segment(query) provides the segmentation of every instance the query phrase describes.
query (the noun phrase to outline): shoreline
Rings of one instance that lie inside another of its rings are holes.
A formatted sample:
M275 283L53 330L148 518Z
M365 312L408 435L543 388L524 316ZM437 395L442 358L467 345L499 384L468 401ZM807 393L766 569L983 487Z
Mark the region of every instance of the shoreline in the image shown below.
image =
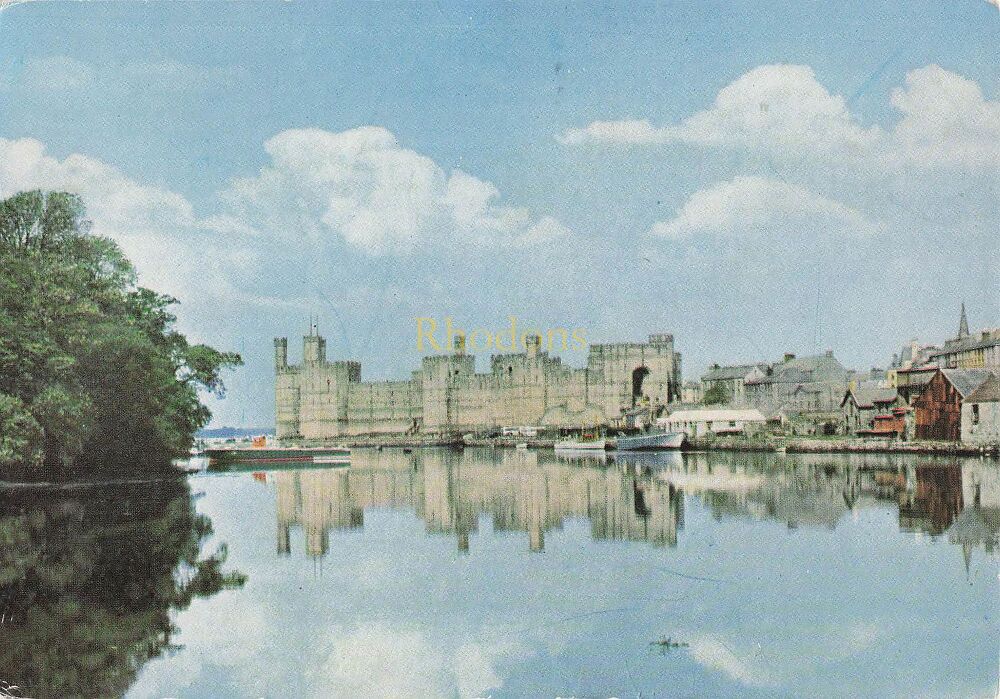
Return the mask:
M709 440L698 439L686 441L681 451L723 451L756 453L905 453L923 455L1000 457L1000 444L976 445L948 442L914 441L881 441L840 438L835 439L783 438L754 439L744 438L722 438ZM520 438L502 437L465 440L459 435L370 435L352 437L335 443L352 448L406 448L439 447L461 448L468 447L497 448L515 448L517 444L526 444L529 449L553 449L557 438ZM304 446L328 446L334 442L327 440L296 440L293 444Z

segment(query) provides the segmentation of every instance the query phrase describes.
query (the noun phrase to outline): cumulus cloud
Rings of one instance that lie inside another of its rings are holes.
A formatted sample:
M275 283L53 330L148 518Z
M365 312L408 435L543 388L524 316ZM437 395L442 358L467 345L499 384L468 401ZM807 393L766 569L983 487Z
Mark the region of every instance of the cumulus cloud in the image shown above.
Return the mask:
M902 161L924 167L939 165L990 168L995 174L1000 168L1000 101L987 101L977 83L935 65L908 72L905 88L894 89L890 101L903 115L892 134L891 151Z
M749 176L740 176L696 192L684 204L672 220L655 223L649 232L653 235L673 239L680 239L699 234L711 234L725 236L742 236L804 233L811 236L827 235L848 236L872 234L878 227L861 213L841 203L816 194L803 187L768 178Z
M459 170L448 173L430 158L401 146L391 132L381 127L364 127L336 133L318 129L295 129L281 132L264 144L271 161L256 176L239 179L221 196L239 219L289 238L307 234L316 243L332 237L371 255L408 254L423 246L447 242L471 245L519 245L566 236L569 230L551 218L534 219L528 209L497 204L500 194L494 185Z
M655 128L648 120L597 121L584 128L568 129L557 138L564 143L656 143L679 142L699 145L732 146L773 150L818 149L829 151L855 151L869 146L878 138L879 130L862 128L850 113L843 98L829 93L816 79L811 67L796 65L764 65L751 70L721 90L710 108L692 115L678 124Z
M890 102L902 116L889 131L876 126L864 127L848 108L845 98L827 91L808 66L779 64L756 67L723 88L710 107L675 124L656 127L647 120L596 121L585 127L567 129L556 137L562 144L634 144L679 143L702 147L725 147L774 158L863 161L866 166L877 168L888 162L911 166L945 165L997 169L1000 159L1000 102L986 100L977 83L933 64L907 73L905 87L894 90Z

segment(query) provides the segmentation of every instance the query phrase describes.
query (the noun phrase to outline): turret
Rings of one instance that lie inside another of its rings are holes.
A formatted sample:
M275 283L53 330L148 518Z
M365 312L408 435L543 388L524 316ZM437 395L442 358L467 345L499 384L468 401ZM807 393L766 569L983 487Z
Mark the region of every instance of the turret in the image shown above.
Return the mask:
M274 345L275 351L274 358L276 372L286 368L287 368L287 338L282 337L274 338Z
M303 362L307 365L320 365L326 362L326 343L325 338L317 334L311 333L303 338Z
M540 348L541 342L541 336L536 334L525 336L525 342L526 352L528 357L536 357Z

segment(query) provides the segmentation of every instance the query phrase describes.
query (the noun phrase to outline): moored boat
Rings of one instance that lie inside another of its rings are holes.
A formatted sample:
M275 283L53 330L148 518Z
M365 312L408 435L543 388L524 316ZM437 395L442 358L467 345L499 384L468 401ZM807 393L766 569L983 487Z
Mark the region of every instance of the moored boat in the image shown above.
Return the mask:
M554 444L554 449L558 451L589 451L594 450L601 451L605 451L608 445L607 440L602 437L596 438L589 438L585 437L581 439L572 439L560 441Z
M680 449L686 436L683 432L657 432L626 436L621 436L616 439L615 448L620 451L660 450L671 449Z
M349 464L351 451L348 447L253 447L229 447L206 449L204 454L209 460L208 466L210 470L221 470L234 469L242 467L255 468L265 465L277 465L296 466L317 464L328 465Z

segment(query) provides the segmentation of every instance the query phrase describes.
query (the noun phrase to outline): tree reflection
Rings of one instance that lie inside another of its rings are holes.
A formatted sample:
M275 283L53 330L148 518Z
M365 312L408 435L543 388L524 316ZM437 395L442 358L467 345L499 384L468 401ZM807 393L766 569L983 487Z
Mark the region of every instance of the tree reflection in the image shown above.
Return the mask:
M222 572L226 546L203 558L200 548L212 530L210 519L196 513L188 483L180 478L139 483L55 488L21 487L0 491L0 667L3 681L19 686L23 695L34 697L115 696L123 694L145 662L173 648L171 612L186 608L194 598L243 585L245 575Z

